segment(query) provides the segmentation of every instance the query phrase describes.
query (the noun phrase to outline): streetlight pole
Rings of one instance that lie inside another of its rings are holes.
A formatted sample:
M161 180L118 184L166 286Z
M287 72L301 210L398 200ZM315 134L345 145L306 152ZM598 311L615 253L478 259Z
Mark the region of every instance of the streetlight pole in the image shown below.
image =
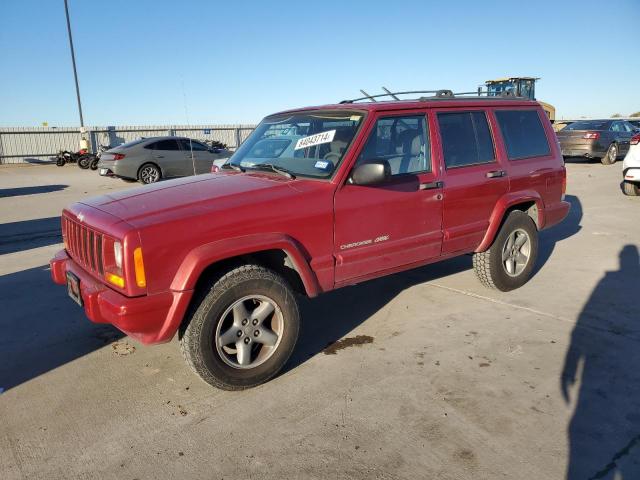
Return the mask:
M78 79L76 67L75 55L73 42L68 9L68 1L64 0L64 4L65 8L66 18L68 33L70 47L72 62L75 84L77 99L79 113L81 130L84 126L82 109L80 95Z

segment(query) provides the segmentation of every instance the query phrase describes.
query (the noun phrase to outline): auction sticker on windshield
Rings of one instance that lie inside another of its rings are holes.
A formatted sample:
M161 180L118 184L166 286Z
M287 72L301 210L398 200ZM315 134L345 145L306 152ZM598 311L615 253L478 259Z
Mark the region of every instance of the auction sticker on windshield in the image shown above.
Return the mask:
M335 135L336 131L335 129L329 131L323 132L299 139L296 144L295 150L297 150L321 144L332 142Z

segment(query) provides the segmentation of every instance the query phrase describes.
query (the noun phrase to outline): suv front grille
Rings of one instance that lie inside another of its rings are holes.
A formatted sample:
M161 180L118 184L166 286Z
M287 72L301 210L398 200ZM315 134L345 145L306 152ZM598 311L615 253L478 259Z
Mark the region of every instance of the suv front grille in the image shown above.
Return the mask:
M100 233L65 216L62 216L62 232L64 237L67 250L70 256L85 269L99 276L103 276L104 272L103 257L103 235Z

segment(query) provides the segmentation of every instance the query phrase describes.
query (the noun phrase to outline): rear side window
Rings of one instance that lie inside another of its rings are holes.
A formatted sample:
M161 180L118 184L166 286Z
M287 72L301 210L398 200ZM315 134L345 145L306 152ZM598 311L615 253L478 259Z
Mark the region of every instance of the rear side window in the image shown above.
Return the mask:
M550 150L549 145L537 110L496 110L495 114L503 137L506 145L509 160L515 160L550 155Z
M178 144L176 140L163 140L147 145L145 148L156 150L171 151L179 150Z
M180 139L181 144L183 150L192 151L190 150L197 151L207 151L208 149L207 147L195 141L187 139Z
M447 168L451 168L495 162L494 146L485 112L479 111L471 112L438 113L437 117L441 136L445 164Z

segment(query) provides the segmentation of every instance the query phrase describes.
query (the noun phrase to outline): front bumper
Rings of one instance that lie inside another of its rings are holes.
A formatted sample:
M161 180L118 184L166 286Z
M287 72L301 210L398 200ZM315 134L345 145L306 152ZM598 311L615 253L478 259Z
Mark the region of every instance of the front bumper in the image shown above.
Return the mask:
M86 316L94 323L110 323L126 334L145 344L152 344L168 342L173 338L183 318L192 295L193 291L166 291L161 293L137 297L127 297L115 291L98 281L73 261L63 249L50 262L52 279L57 284L66 285L66 272L70 271L80 279L80 291Z
M634 182L640 182L640 167L632 167L625 169L623 172L623 177L625 181Z

